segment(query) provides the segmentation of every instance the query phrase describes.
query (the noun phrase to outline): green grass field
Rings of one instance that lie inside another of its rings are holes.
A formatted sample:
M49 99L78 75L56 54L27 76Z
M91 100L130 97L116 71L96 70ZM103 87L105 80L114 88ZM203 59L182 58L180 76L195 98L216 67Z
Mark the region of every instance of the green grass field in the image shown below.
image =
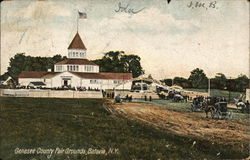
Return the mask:
M190 137L182 137L171 134L165 131L157 130L140 123L111 115L102 107L104 101L100 99L52 99L28 98L0 97L0 110L1 108L0 123L1 128L0 137L0 158L4 160L12 160L19 159L28 160L34 158L33 160L41 160L48 159L46 155L38 154L25 155L23 154L14 154L15 148L36 148L40 147L46 149L50 148L54 149L57 147L61 148L82 149L86 149L90 148L97 149L103 149L107 150L111 148L120 150L118 154L96 155L89 155L73 154L69 155L61 154L52 154L51 159L55 160L74 159L148 159L199 159L238 158L246 157L247 153L241 152L230 146L216 144L212 144L208 142L189 138ZM191 147L195 140L197 142L195 146Z
M178 102L180 103L173 102L170 100L163 100L159 99L151 101L146 101L146 102L142 99L137 99L136 102L141 103L149 103L154 104L162 108L164 108L179 112L191 112L191 106L192 102L191 101L185 102ZM233 114L232 119L233 120L240 120L238 119L244 120L248 120L250 115L245 113L241 113L241 111L240 110L228 108L228 112L231 112ZM205 113L203 110L204 115L205 117Z
M244 92L236 92L230 91L230 95L229 96L229 91L225 90L213 89L211 89L211 96L226 97L224 98L229 99L230 96L230 102L234 102L233 98L239 99L242 95L246 95L245 94ZM184 89L186 90L193 91L204 92L208 92L207 89L200 89L188 88Z

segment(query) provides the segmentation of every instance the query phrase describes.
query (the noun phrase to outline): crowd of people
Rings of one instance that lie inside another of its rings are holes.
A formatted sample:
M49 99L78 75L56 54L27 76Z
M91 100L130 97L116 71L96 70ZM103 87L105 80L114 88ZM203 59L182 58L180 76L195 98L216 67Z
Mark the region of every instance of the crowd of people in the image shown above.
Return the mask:
M74 87L68 86L58 87L54 87L50 88L41 86L33 87L35 86L18 86L14 89L33 89L48 90L65 90L80 91L100 91L100 89L99 88L85 87Z

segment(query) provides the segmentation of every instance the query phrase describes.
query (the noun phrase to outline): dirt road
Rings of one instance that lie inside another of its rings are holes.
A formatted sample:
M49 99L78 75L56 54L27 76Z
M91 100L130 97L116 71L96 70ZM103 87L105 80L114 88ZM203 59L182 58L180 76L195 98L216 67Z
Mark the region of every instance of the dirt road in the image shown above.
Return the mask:
M152 104L142 103L133 103L113 104L109 102L108 109L114 114L121 115L129 119L136 120L146 123L155 127L169 131L182 136L186 136L198 138L207 140L218 143L229 144L241 144L242 142L246 144L250 141L249 127L246 121L240 120L214 120L210 118L206 118L204 113L178 112L166 109L161 108Z

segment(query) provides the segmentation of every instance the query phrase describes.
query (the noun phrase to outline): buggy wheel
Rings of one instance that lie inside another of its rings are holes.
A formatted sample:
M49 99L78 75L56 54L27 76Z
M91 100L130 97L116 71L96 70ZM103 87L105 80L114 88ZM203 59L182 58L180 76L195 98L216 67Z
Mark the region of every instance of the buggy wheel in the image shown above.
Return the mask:
M194 109L194 105L192 103L191 107L191 111L194 112L195 110Z
M233 113L232 112L228 112L227 117L229 118L227 119L232 119L233 117Z
M211 118L214 119L216 118L216 112L215 111L211 111Z
M217 112L218 118L219 119L223 119L224 116L223 115L221 111L219 111Z

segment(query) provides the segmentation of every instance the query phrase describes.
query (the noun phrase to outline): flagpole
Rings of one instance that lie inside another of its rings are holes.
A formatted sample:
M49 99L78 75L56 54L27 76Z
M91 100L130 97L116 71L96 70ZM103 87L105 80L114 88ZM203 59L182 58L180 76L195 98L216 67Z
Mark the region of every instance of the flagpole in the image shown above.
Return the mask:
M78 25L79 21L78 23L79 19L79 12L78 14L79 10L77 13L77 34L78 32Z

